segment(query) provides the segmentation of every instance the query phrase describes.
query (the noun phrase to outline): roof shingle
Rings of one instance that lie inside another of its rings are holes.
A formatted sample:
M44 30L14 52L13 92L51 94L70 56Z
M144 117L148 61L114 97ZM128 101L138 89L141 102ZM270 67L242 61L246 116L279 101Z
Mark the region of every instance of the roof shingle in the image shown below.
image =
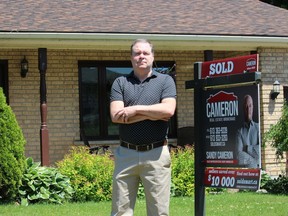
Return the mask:
M51 32L72 33L76 32L99 33L110 33L169 34L232 35L282 36L288 37L288 10L283 9L255 0L175 0L171 1L161 0L152 0L141 1L123 0L119 1L113 0L83 0L79 1L69 0L32 0L20 1L2 0L0 3L0 32Z

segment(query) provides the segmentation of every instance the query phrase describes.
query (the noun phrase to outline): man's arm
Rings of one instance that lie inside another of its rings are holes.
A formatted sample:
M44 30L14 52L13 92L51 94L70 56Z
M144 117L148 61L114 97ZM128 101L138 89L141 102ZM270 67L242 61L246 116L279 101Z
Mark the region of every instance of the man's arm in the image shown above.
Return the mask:
M128 122L125 122L125 116L123 111L124 107L124 103L121 101L112 101L110 104L110 115L113 123L115 123L128 124ZM133 123L149 119L147 117L147 116L140 115L134 116L129 119L129 122L129 123Z
M243 141L244 138L242 138L243 134L240 132L242 131L238 131L236 137L236 151L239 165L245 165L249 167L253 166L252 165L257 163L256 159L251 156L247 151L247 144L244 144Z
M127 120L136 115L142 115L147 117L148 119L153 120L157 120L168 119L173 116L175 111L176 105L176 99L174 98L166 98L161 101L161 103L150 105L137 105L123 108L123 113Z
M165 98L160 103L152 105L138 105L126 107L124 107L124 103L121 101L115 101L111 102L110 107L110 112L111 118L114 123L124 123L128 124L137 122L145 120L161 120L168 121L174 114L176 107L176 99L174 98Z

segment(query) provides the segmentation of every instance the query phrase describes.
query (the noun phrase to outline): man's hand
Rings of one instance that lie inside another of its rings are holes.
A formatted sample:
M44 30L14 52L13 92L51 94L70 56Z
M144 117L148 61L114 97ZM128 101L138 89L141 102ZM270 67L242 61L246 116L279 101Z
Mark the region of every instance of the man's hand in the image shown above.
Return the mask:
M130 118L136 115L136 106L128 106L130 107L126 107L122 109L117 112L116 113L116 117L121 118L122 118L124 123L127 123Z

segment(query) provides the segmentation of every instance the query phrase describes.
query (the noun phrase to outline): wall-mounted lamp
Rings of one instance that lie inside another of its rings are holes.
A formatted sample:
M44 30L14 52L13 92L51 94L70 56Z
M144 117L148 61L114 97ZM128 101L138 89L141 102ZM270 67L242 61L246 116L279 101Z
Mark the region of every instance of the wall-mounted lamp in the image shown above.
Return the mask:
M273 84L273 89L270 96L271 96L271 99L274 100L276 99L280 92L280 85L279 81L276 80Z
M21 62L21 77L26 77L26 75L28 71L28 60L27 62L25 55Z

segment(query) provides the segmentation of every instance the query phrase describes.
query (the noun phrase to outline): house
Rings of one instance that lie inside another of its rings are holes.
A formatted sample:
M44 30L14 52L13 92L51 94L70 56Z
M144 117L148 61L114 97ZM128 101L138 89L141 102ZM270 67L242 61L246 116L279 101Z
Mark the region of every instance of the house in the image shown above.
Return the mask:
M2 0L0 4L0 83L15 114L27 141L26 156L33 157L35 161L40 161L41 155L40 129L44 128L49 130L49 163L53 164L63 158L72 145L81 145L80 130L84 128L91 143L95 145L117 145L117 127L111 123L108 110L109 98L109 88L114 77L131 70L129 49L132 41L137 38L149 38L155 46L155 60L158 68L172 68L176 63L177 103L177 114L172 124L175 130L171 132L171 137L177 139L177 128L194 127L193 92L185 90L185 81L193 79L193 64L198 61L204 61L207 54L216 59L259 53L259 66L262 73L261 96L261 126L263 132L279 119L284 98L288 93L288 11L256 0L228 1L223 0L195 1L182 0L176 1L157 0L140 2L127 0L118 1L84 0L80 1L64 0L47 1L41 0L14 1ZM267 172L275 176L287 168L286 158L282 162L275 161L275 150L267 146L262 153L262 163ZM38 48L47 51L47 70L38 72ZM275 79L281 83L281 92L275 101L270 99L270 93ZM28 62L28 72L25 78L20 75L20 64L24 57ZM43 107L43 101L47 108L47 117ZM45 93L44 98L40 98L41 91Z

